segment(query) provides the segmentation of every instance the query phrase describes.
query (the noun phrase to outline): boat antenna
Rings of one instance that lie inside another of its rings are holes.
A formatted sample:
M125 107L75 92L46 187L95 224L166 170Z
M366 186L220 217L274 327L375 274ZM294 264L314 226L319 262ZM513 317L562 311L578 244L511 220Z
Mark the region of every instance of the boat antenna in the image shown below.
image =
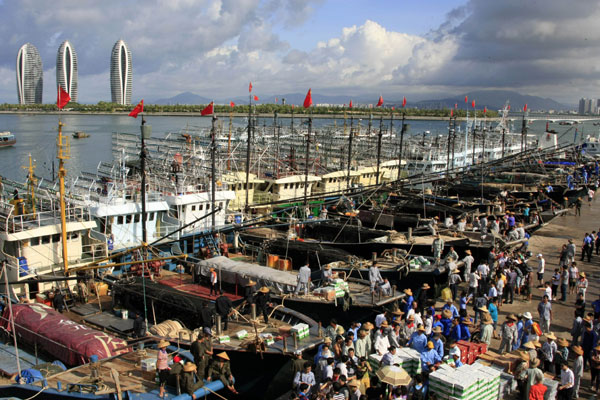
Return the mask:
M147 307L145 277L145 264L144 260L147 260L147 256L148 248L146 222L147 218L146 203L146 173L145 169L146 165L146 157L147 157L145 145L145 139L151 137L152 131L152 125L146 125L146 121L142 110L141 114L142 116L140 128L141 138L140 163L141 173L141 191L142 213L142 260L141 264L142 268L142 284L143 292L144 314L146 324L146 328L148 326Z
M354 133L353 124L353 114L351 111L350 120L350 126L349 139L347 165L347 188L345 189L349 190L351 186L351 163L352 145Z

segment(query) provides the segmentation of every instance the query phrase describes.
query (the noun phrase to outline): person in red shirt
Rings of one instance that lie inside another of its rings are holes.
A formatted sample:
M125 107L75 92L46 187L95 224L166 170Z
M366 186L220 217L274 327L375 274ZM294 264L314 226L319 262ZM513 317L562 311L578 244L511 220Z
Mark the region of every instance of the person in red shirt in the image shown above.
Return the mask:
M529 392L529 396L528 399L531 400L544 400L544 395L547 390L547 387L542 383L543 381L543 377L541 376L537 376L536 379L536 384L532 385Z

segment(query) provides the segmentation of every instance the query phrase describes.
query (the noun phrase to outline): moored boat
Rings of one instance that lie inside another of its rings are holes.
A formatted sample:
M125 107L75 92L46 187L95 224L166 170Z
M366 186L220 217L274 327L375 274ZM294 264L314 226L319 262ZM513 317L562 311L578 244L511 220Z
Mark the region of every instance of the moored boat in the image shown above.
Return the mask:
M16 136L8 131L3 131L5 132L0 132L0 147L8 147L14 145L16 142Z

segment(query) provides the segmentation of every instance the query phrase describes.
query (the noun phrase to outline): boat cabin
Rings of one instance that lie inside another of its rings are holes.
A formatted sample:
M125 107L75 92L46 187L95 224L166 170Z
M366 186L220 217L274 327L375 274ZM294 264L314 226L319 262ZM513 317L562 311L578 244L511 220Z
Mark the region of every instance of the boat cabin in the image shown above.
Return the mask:
M288 200L303 197L305 192L305 175L293 175L277 179L266 179L265 182L266 186L263 192L267 192L271 194L271 200L274 201ZM321 180L321 177L309 175L308 178L308 186L306 192L307 196L310 196L312 192L312 187Z
M341 171L336 171L322 175L321 176L321 180L316 183L315 188L315 192L322 193L327 193L338 192L346 190L356 185L358 180L359 172L357 171L351 170L349 174L347 170L339 170ZM350 177L350 182L348 182L348 174Z

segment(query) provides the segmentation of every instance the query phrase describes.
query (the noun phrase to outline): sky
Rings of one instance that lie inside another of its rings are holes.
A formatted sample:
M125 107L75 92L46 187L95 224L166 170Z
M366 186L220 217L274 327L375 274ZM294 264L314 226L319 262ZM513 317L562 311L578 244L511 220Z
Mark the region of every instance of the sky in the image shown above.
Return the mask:
M566 1L562 0L436 0L418 1L396 0L105 0L62 0L53 2L41 0L0 0L0 102L17 103L15 63L18 49L27 42L34 44L40 52L44 68L44 102L53 102L56 97L56 53L63 40L69 40L77 53L79 66L79 102L110 101L109 63L112 46L119 39L125 40L131 50L133 63L133 103L143 98L148 102L188 91L209 98L223 99L247 95L248 82L252 81L255 92L261 96L306 92L309 87L316 93L354 97L379 97L397 100L405 96L412 101L451 96L478 89L506 89L550 98L572 105L581 97L600 97L600 2L593 0Z

